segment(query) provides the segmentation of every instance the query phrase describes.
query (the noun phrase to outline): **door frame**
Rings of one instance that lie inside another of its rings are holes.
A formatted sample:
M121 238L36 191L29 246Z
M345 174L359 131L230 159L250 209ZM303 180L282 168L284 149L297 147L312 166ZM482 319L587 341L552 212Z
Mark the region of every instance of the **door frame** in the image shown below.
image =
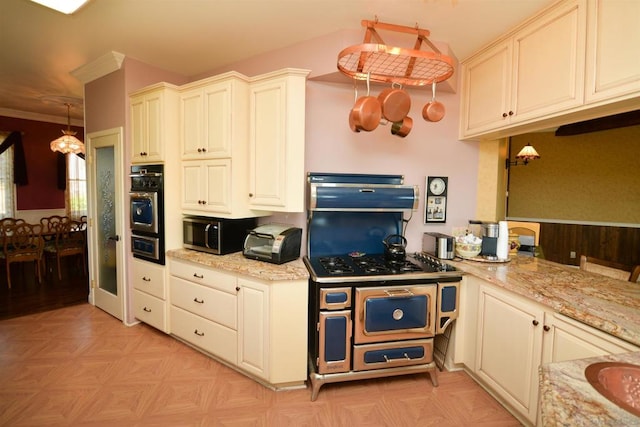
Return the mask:
M124 131L123 126L89 133L86 138L87 144L87 188L89 221L88 228L89 279L90 283L89 302L96 307L96 292L98 285L97 281L99 276L97 225L95 221L98 215L96 203L98 195L94 193L96 179L95 174L95 160L94 151L96 147L95 139L111 136L116 136L114 147L114 187L115 193L114 198L115 202L115 227L116 235L120 237L116 244L116 276L118 297L109 303L108 307L98 307L122 321L127 318L128 296L126 292L126 273L125 230L126 221L125 214L125 201L123 149L123 137ZM108 146L97 144L98 148Z

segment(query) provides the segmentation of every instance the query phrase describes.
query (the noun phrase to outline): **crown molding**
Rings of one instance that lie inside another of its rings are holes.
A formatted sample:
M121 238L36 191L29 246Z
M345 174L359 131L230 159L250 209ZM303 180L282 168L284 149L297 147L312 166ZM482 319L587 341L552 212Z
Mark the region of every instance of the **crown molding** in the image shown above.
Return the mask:
M0 108L0 116L22 119L43 122L60 124L67 125L67 117L63 117L59 116L36 113L17 110L10 109L6 108ZM84 120L71 119L71 125L80 127L84 127Z
M71 75L76 78L84 84L88 83L104 76L120 69L126 55L118 52L112 51L103 55L95 60L77 68L71 71Z

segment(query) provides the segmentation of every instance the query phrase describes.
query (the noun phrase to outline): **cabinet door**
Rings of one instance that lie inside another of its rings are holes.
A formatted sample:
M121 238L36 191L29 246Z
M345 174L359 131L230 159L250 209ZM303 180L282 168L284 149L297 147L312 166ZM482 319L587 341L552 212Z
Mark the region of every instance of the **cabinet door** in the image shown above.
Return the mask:
M640 350L639 348L595 329L556 313L545 313L545 329L543 345L543 363L558 362L613 354L617 354Z
M516 34L513 39L514 53L512 98L511 105L514 115L511 121L513 123L540 117L576 106L582 105L584 97L584 75L586 8L583 0L575 0L566 2L534 21Z
M132 141L131 145L132 149L132 162L139 162L144 161L146 149L146 137L147 133L146 128L147 125L146 120L144 96L131 97L130 106L132 120L131 121L131 133Z
M185 91L180 94L180 119L181 157L184 159L199 159L204 145L203 124L203 100L202 89L198 88L193 90Z
M163 128L164 124L163 105L163 97L161 92L150 94L145 97L145 105L147 117L147 148L146 161L163 161Z
M183 182L182 191L183 201L182 206L185 211L199 211L226 214L231 212L231 160L227 159L222 159L218 160L194 161L182 161L182 172Z
M266 284L239 278L238 283L240 290L238 300L238 315L239 319L238 326L238 365L243 369L263 379L269 379L269 288Z
M636 94L640 91L640 55L637 50L640 43L640 2L631 0L625 1L589 0L588 8L586 86L586 103L627 95Z
M304 212L304 185L305 181L304 158L305 136L305 94L307 70L289 70L284 73L280 72L274 76L264 76L250 84L249 168L249 203L251 209L268 211L289 212Z
M510 108L510 98L512 65L512 48L511 39L495 46L473 58L462 66L462 99L461 136L468 136L505 126L513 112Z
M541 360L544 311L525 300L493 287L482 285L480 289L478 335L476 366L476 374L509 404L534 424L536 419L538 392L538 370Z
M231 129L231 122L233 118L232 104L233 92L233 82L227 81L205 87L203 95L204 99L204 151L207 157L214 158L231 157L231 140L232 136ZM246 144L246 141L238 141L238 143Z

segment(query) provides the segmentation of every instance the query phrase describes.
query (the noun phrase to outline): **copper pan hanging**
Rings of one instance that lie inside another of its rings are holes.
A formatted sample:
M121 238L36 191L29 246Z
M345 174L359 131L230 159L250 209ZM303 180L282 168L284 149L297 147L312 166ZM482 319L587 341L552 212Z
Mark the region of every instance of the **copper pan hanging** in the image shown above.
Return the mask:
M445 115L445 109L444 105L440 102L436 100L436 84L435 80L432 84L432 100L426 104L423 108L422 113L423 118L427 121L436 122L440 121Z
M377 98L370 95L370 81L367 76L367 95L361 97L356 100L355 104L350 113L349 120L352 125L352 129L356 132L363 130L366 131L374 131L378 126L382 117L382 112L380 104Z
M381 105L382 115L385 119L391 122L401 121L409 113L411 105L411 100L409 95L400 85L393 83L392 87L384 89L378 96L378 99Z

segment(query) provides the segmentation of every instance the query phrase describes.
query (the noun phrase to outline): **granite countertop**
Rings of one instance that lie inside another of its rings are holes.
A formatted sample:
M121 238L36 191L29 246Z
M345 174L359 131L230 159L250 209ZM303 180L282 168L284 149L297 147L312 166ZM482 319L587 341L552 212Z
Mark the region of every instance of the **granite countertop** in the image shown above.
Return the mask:
M535 257L516 255L507 263L484 263L471 261L451 262L463 271L537 302L553 310L636 345L640 347L640 284L613 279ZM640 364L640 352L545 364L539 368L540 380L540 426L623 426L640 425L640 418L620 408L598 393L588 382L584 373L586 366L600 361L617 361Z
M516 255L512 255L511 261L504 263L486 263L471 261L449 262L466 273L479 277L491 283L535 301L555 311L636 345L640 347L640 284L613 279L535 257Z
M640 418L619 407L601 395L590 385L585 376L585 368L592 363L611 361L630 363L640 365L640 352L629 353L553 363L541 366L539 371L540 381L540 425L545 426L636 426L640 425Z
M303 262L300 258L280 265L249 259L243 256L242 252L238 252L226 255L217 255L186 249L174 249L167 252L169 258L184 260L204 265L210 267L259 279L269 281L298 280L307 280L309 277L309 273Z

